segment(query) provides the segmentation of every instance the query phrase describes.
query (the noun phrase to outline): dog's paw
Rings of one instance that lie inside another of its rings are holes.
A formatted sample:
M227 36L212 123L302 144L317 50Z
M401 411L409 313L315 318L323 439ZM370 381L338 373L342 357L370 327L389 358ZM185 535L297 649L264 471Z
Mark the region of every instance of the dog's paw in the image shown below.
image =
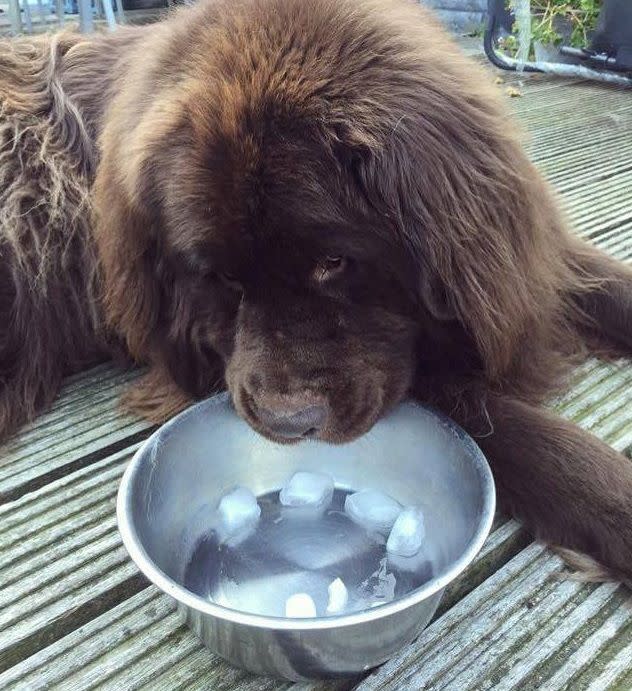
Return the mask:
M161 424L180 412L193 403L193 399L181 390L173 381L164 370L156 368L151 370L138 381L133 383L123 396L121 401L124 409L155 424Z

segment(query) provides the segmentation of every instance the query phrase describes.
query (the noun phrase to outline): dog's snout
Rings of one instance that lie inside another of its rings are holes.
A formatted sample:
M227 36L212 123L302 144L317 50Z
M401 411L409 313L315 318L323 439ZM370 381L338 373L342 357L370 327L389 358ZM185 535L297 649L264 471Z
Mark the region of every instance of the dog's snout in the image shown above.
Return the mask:
M288 406L278 407L257 407L257 415L260 423L272 433L287 438L297 438L317 433L325 424L327 416L327 407L320 403L313 403L302 407Z

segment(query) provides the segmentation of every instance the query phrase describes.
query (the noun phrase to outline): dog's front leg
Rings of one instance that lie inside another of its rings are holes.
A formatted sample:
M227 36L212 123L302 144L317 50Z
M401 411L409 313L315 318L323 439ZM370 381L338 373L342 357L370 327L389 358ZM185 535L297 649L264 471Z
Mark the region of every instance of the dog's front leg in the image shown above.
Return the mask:
M632 267L609 256L598 249L578 239L573 239L570 249L570 259L580 281L592 285L592 289L575 292L574 298L581 310L588 318L589 322L580 324L580 328L587 337L589 343L595 342L598 348L602 347L616 355L632 356Z
M485 414L460 421L474 436L491 464L498 489L501 506L523 522L536 537L551 544L582 552L596 560L616 577L632 580L632 462L593 436L551 412L511 398L491 397L487 400Z

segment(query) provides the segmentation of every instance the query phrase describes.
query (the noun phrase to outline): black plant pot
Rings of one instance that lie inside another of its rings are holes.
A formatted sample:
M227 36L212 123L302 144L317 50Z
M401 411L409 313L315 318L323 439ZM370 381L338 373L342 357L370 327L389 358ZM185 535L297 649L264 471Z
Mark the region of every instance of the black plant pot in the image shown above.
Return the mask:
M164 8L168 6L167 0L123 0L123 6L124 10L147 10Z

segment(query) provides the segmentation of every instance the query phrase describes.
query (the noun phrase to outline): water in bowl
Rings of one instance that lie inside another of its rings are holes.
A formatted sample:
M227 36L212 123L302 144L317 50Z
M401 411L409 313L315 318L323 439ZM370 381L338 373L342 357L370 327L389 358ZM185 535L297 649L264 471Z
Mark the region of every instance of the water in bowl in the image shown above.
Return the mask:
M403 596L431 579L434 571L432 560L424 550L414 557L394 559L386 554L385 537L368 533L366 529L352 521L344 512L344 503L349 491L336 488L331 504L324 510L281 507L278 490L257 498L262 512L256 529L248 538L236 545L220 544L216 533L212 530L198 541L185 571L185 586L191 591L220 605L247 613L278 617L284 617L287 599L298 593L307 593L315 603L317 616L340 615L381 605ZM329 585L339 577L347 588L348 598L344 607L337 612L327 611L329 600Z

